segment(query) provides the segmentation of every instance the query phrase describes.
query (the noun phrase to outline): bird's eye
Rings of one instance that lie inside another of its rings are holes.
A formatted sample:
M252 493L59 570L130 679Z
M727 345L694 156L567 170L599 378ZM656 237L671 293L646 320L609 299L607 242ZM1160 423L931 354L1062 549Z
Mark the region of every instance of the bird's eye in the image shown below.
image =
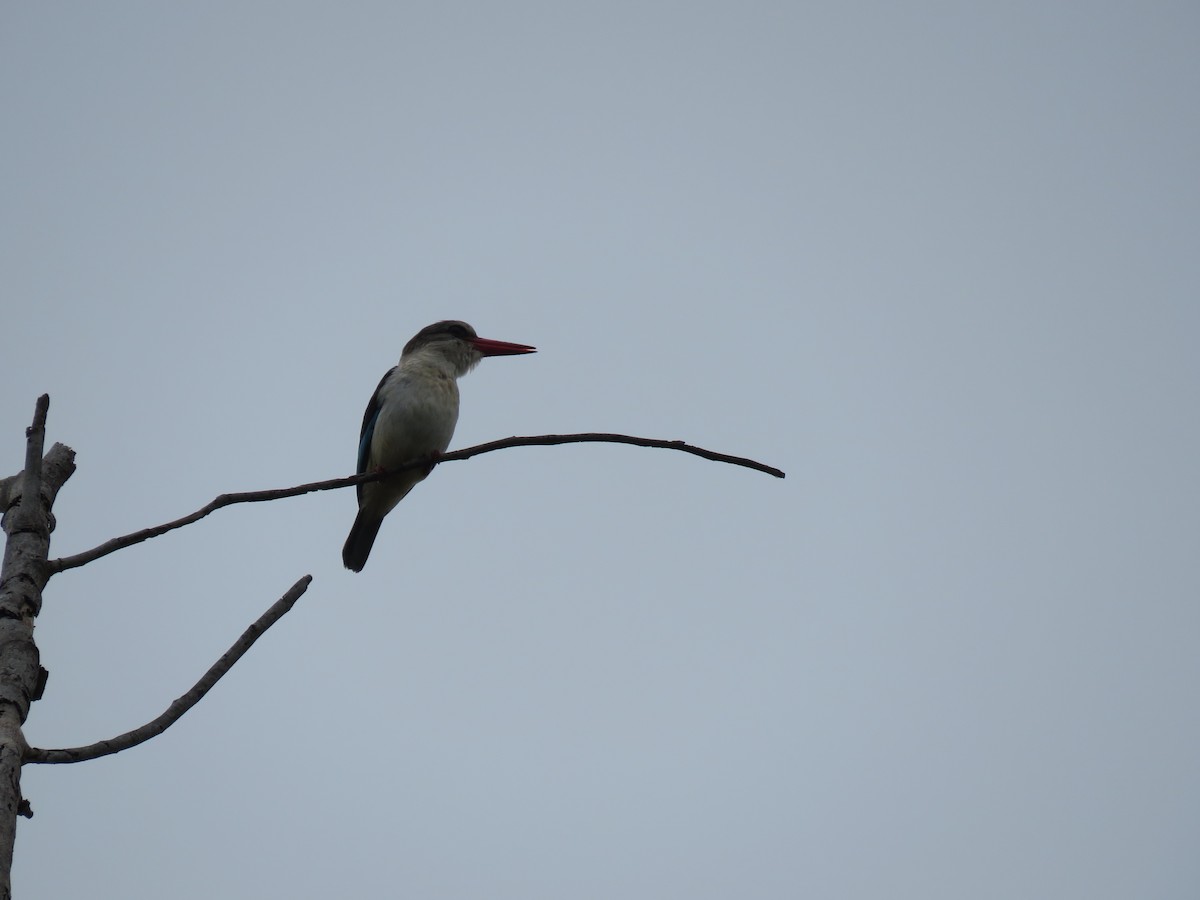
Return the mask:
M462 325L454 324L448 328L449 333L453 336L460 339L467 339L469 336L467 330Z

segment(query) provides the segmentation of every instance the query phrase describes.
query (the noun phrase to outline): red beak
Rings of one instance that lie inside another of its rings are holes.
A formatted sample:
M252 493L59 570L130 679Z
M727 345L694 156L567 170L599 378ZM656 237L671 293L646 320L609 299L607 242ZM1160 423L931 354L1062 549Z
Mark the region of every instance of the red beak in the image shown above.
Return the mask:
M532 346L477 337L470 340L474 347L484 356L516 355L536 352L536 348Z

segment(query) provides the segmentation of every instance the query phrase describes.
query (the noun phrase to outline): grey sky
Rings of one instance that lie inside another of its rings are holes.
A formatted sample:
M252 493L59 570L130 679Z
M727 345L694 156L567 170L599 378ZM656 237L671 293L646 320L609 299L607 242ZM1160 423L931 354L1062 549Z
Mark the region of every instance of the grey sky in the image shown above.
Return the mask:
M486 336L538 345L536 357L489 360L465 380L456 447L514 434L606 429L689 441L784 467L787 481L669 453L605 445L512 450L442 467L390 516L363 575L345 573L338 555L355 510L351 491L223 511L198 525L53 579L36 635L51 679L26 728L35 746L73 746L117 734L156 716L302 573L315 575L309 594L193 712L159 740L114 758L24 773L36 817L19 827L16 896L556 898L1194 898L1200 890L1200 672L1199 181L1200 11L1191 3L701 4L161 4L6 4L0 36L0 241L6 387L0 400L2 475L18 469L35 396L51 393L50 436L76 447L80 469L58 499L55 556L186 513L224 491L283 486L352 472L359 421L370 392L413 332L438 318L464 318Z

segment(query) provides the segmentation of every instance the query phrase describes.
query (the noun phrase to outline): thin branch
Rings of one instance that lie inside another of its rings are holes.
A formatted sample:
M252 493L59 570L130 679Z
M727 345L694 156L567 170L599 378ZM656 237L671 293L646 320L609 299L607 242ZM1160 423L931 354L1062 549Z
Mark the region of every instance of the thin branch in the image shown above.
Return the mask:
M26 430L26 457L23 472L18 476L19 494L21 498L28 498L29 502L21 504L16 511L17 519L13 522L10 533L35 528L44 527L48 529L48 520L41 508L34 508L41 490L43 453L45 433L45 427L50 399L48 394L42 394L36 401L33 422Z
M42 394L35 403L35 413L32 425L26 431L27 441L25 470L25 489L30 496L35 495L40 485L42 460L45 434L45 427L50 399L48 394Z
M519 446L545 446L572 443L616 443L643 447L676 450L714 461L745 467L768 474L781 479L786 477L782 470L751 459L725 454L688 444L682 441L646 438L614 433L578 433L557 435L517 436L502 439L447 453L438 458L438 462L462 460L487 452Z
M417 459L386 471L350 476L277 489L222 494L203 507L190 514L166 523L113 538L90 550L49 561L49 569L53 573L79 567L117 551L193 523L217 510L234 504L272 501L319 491L332 490L385 479L404 471L429 465L430 459ZM556 435L514 436L443 454L437 459L437 463L465 460L481 454L514 447L556 445L570 443L616 443L681 451L710 460L749 468L780 478L786 477L782 470L750 459L719 453L682 442L606 433L579 433Z
M51 749L27 748L23 760L28 763L59 764L83 762L126 750L160 735L200 701L206 694L232 667L268 629L286 614L306 591L313 577L307 574L298 581L255 622L242 635L190 690L172 702L165 712L149 723L119 736L86 746L66 749Z

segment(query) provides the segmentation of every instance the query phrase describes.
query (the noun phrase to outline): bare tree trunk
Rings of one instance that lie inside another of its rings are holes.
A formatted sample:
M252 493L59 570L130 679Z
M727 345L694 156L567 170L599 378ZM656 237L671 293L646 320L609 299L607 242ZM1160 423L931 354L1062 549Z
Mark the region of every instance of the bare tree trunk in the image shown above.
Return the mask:
M7 537L0 576L0 900L11 900L11 870L18 815L32 816L32 811L21 795L20 774L27 745L21 730L32 702L40 698L46 677L33 636L34 622L41 608L42 592L50 573L47 562L53 519L50 511L57 492L74 471L74 451L57 443L43 461L42 451L49 398L43 395L37 402L33 424L27 431L26 465L22 473L0 481L0 506L3 510L3 529Z

